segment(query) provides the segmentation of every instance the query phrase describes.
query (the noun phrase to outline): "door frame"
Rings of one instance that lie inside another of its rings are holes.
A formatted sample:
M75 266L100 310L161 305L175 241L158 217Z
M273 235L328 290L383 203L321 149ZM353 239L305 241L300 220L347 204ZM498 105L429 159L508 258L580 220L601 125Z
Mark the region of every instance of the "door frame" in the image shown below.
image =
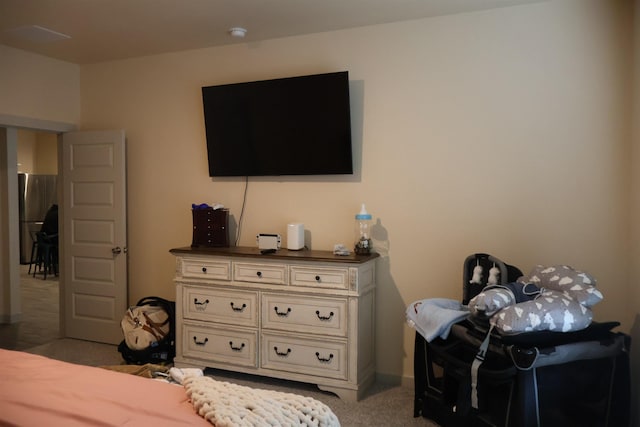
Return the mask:
M12 198L9 191L7 203L0 202L0 218L2 229L11 230L12 227L16 227L15 233L8 233L9 238L5 244L4 250L0 250L0 292L5 303L0 306L0 323L14 323L19 321L21 317L21 303L19 261L19 238L17 228L19 224L11 219L18 217L18 201L17 197ZM0 178L0 183L8 188L17 188L17 133L10 130L20 128L36 131L57 133L58 160L59 171L62 163L62 133L77 130L77 126L71 123L42 120L33 118L0 114L0 125L7 137L3 144L10 146L1 148L6 152L15 153L9 158L5 156L0 156L0 170L7 170L7 175ZM61 333L65 330L64 277L61 271L59 279L59 329ZM63 225L64 212L62 208L59 212L60 218L58 224ZM61 194L61 180L58 180L57 194ZM60 247L60 256L64 258L64 248ZM16 174L12 174L11 170L16 170Z

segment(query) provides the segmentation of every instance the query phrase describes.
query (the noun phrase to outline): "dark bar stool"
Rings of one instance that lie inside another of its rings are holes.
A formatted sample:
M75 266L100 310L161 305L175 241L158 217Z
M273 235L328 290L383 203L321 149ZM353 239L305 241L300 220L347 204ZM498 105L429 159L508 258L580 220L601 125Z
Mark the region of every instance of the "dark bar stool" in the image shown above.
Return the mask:
M33 274L34 278L38 270L43 272L43 279L46 280L48 272L50 274L58 275L58 251L57 234L53 235L48 235L44 232L38 232L36 234L34 270Z
M30 236L32 240L32 247L30 255L29 267L28 274L31 274L31 270L33 266L35 272L36 265L35 267L35 265L37 257L37 232L33 231L30 231Z

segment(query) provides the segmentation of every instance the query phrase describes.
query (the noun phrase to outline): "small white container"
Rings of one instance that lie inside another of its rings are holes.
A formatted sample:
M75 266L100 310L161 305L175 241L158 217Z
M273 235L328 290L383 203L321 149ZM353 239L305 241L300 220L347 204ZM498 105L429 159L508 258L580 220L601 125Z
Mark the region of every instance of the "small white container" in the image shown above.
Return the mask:
M287 250L300 250L304 248L304 224L300 223L291 223L287 225Z

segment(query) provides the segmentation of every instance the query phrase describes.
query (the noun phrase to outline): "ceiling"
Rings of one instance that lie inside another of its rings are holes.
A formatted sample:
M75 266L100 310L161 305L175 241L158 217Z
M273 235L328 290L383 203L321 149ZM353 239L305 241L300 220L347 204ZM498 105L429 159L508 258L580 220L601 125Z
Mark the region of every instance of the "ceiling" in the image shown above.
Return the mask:
M0 0L0 44L79 64L86 64L177 51L314 33L451 14L468 12L535 2L542 0ZM243 39L230 36L229 29L233 27L242 27L248 31Z

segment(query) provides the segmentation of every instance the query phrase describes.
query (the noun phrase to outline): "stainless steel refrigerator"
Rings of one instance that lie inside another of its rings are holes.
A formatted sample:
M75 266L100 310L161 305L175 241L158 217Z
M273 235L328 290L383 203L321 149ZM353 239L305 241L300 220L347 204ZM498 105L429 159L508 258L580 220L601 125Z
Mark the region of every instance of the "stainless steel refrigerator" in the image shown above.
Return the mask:
M20 264L27 264L30 262L34 236L36 232L40 231L43 221L48 210L53 204L57 204L57 175L51 175L33 174L21 173L18 174L19 196L19 224L20 246Z

